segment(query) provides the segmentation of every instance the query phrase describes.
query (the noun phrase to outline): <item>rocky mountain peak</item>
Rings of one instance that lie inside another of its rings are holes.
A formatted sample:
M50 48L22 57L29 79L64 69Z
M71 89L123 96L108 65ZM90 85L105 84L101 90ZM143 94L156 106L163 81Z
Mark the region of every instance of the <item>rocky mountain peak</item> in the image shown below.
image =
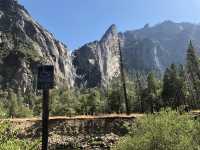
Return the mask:
M122 50L125 67L129 72L137 70L138 71L142 71L163 70L172 63L184 63L185 57L185 52L189 40L193 39L195 48L200 52L200 25L197 25L189 23L176 23L171 21L167 21L153 26L146 24L142 29L132 30L122 33L118 33L116 25L114 24L109 27L101 39L84 45L72 53L73 58L68 51L67 46L54 38L53 34L49 32L33 19L26 9L15 0L0 0L0 82L1 88L10 88L22 89L23 92L33 89L32 85L35 83L35 76L38 65L45 64L51 64L55 66L55 70L56 82L58 86L64 86L73 87L75 83L79 86L90 87L103 86L107 86L113 78L119 76L120 71L119 58L119 41L122 42Z
M77 78L77 82L79 86L82 85L88 87L103 86L107 86L111 80L115 77L119 75L120 70L119 65L119 43L118 45L119 39L117 29L115 25L111 25L108 30L107 30L103 36L100 41L96 41L85 45L79 49L74 52L75 57L74 59L74 63L75 67L78 71L76 72L79 77Z
M149 23L145 24L143 28L146 29L147 29L151 26L148 24Z
M188 41L192 39L194 41L195 47L200 52L200 26L197 24L185 23L187 22L178 23L171 21L165 21L161 23L147 28L143 28L126 32L124 33L125 39L124 54L125 52L125 60L129 70L146 70L144 71L159 70L163 71L172 63L181 64L185 64L185 56L188 44Z
M22 6L15 0L0 0L0 63L0 85L4 88L8 88L21 89L23 93L29 90L33 90L33 85L36 81L34 76L36 75L37 66L43 64L50 64L54 65L55 69L55 74L56 84L59 86L66 86L71 87L74 83L74 74L71 57L66 46L54 38L52 34L45 29L32 18L26 9ZM16 65L13 65L13 61Z
M17 0L0 0L1 6L3 5L4 6L8 6L6 7L4 8L11 8L16 5L17 5Z
M107 30L101 39L101 41L103 41L113 37L116 37L118 35L117 28L115 24L112 24Z
M112 24L107 30L105 33L106 34L112 33L115 34L117 33L117 26L114 24Z

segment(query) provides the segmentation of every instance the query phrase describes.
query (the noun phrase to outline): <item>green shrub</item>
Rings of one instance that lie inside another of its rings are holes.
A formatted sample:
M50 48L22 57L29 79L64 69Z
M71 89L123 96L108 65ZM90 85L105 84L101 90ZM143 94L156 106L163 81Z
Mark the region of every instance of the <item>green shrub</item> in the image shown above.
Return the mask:
M165 110L153 115L147 115L143 118L139 119L133 126L130 131L129 135L121 139L113 149L116 150L199 150L200 148L200 124L199 122L194 120L187 115L180 115L178 112L169 110Z
M37 140L27 140L29 139L24 140L17 138L17 130L13 129L13 128L9 122L3 121L1 122L0 123L0 150L35 150L39 149L39 141Z

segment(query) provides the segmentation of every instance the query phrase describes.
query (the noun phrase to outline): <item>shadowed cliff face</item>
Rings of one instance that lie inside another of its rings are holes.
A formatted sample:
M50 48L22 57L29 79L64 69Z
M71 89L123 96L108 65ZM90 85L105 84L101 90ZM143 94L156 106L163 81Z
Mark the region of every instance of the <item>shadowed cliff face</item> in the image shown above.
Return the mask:
M130 70L139 70L149 71L157 69L163 71L172 63L179 64L184 64L185 62L186 52L188 45L189 40L192 40L195 45L195 47L199 52L200 44L200 25L196 24L186 23L177 23L170 21L166 21L151 27L147 25L143 28L136 30L128 31L124 33L125 40L124 51L125 58L126 64L128 64L127 68Z
M78 86L90 87L101 86L106 86L111 81L113 77L117 77L118 76L120 72L119 59L119 37L115 25L112 25L106 32L100 41L96 41L85 45L79 49L74 51L73 55L74 55L73 63L75 68L76 68L77 77L76 82Z
M28 89L32 88L33 77L37 67L40 64L53 64L55 67L55 74L57 85L62 86L68 86L70 87L74 85L74 73L72 64L71 57L66 46L54 38L53 35L46 30L32 18L24 7L20 5L14 0L0 0L0 61L1 65L4 69L0 69L0 82L3 87L15 87L23 89L24 93ZM19 83L23 81L23 84ZM14 66L14 70L12 69Z

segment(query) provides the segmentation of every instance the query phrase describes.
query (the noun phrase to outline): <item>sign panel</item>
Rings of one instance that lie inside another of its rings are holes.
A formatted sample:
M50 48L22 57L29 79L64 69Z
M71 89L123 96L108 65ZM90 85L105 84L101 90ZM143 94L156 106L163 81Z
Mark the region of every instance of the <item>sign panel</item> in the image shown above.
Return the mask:
M54 86L54 66L52 65L43 65L39 67L38 68L38 73L37 84L37 88L40 89L52 89Z

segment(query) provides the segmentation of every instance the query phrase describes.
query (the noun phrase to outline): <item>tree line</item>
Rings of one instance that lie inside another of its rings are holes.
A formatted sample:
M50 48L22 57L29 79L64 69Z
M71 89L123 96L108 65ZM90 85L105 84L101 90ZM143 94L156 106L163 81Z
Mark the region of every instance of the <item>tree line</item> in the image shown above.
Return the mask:
M127 101L125 101L124 90L124 85L120 77L114 79L107 88L79 89L73 89L65 88L55 89L50 92L50 115L66 115L70 116L75 115L92 115L110 113L125 113L128 105L129 113L138 112L144 113L145 112L153 113L158 111L162 108L170 107L173 109L181 109L183 110L196 109L200 108L200 76L199 59L191 41L190 41L187 52L185 65L172 64L166 69L162 78L158 78L155 72L144 73L140 72L135 72L131 74L123 76L125 84ZM17 92L11 89L0 90L0 117L22 117L37 116L41 115L41 104L42 100L41 93L35 94L32 92L28 92L23 95L18 90Z

